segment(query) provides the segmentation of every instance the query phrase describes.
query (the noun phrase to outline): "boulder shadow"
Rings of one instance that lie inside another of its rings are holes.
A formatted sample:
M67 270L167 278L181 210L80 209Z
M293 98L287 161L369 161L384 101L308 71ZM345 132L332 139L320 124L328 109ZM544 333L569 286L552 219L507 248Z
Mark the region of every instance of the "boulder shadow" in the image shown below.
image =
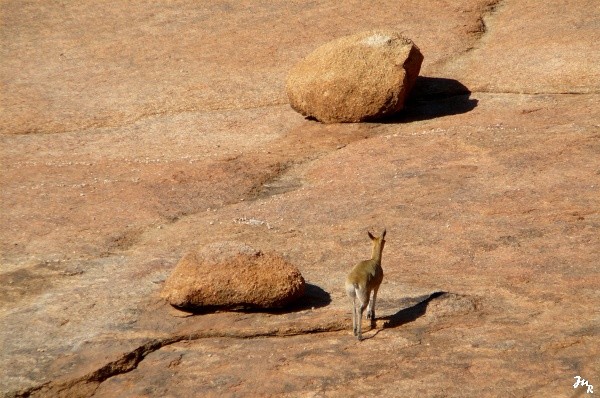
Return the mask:
M407 123L417 121L427 120L441 117L466 113L474 109L478 105L478 100L470 98L471 92L468 88L458 81L453 79L433 77L427 77L419 76L415 84L406 101L404 108L399 112L379 120L374 120L373 123Z
M414 321L425 314L429 302L443 295L447 294L447 292L439 291L426 296L422 296L415 299L417 303L409 307L404 308L393 314L379 318L379 319L384 320L383 329L394 328Z
M313 284L307 283L305 286L305 291L304 295L295 301L282 308L278 309L270 313L280 313L297 312L311 309L315 309L325 307L331 303L331 295L320 287Z
M201 315L219 312L261 313L274 314L283 314L297 312L324 307L330 304L332 300L330 294L315 284L306 283L304 295L282 307L270 308L261 308L243 304L231 307L217 306L191 307L181 307L173 306L178 310L193 315Z

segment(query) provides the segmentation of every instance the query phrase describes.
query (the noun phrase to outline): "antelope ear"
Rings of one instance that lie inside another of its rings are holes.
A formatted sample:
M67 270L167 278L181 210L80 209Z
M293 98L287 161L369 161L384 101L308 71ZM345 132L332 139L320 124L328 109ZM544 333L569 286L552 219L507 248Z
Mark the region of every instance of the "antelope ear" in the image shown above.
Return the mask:
M368 235L371 240L375 240L376 239L368 230Z
M382 239L384 239L386 235L386 229L384 229L382 233Z

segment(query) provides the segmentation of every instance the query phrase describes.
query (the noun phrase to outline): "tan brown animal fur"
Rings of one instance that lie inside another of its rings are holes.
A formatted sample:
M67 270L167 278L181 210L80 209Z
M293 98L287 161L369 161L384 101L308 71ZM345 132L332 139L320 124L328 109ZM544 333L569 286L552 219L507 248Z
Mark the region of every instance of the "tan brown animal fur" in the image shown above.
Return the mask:
M378 290L383 279L383 270L381 264L382 253L385 243L386 230L384 229L380 237L375 237L368 231L368 236L373 241L372 259L362 261L353 267L347 278L345 283L346 291L352 302L353 316L353 332L360 342L362 339L362 317L365 309L368 305L367 314L367 319L370 319L373 328L375 324L375 307ZM371 292L373 294L371 300Z

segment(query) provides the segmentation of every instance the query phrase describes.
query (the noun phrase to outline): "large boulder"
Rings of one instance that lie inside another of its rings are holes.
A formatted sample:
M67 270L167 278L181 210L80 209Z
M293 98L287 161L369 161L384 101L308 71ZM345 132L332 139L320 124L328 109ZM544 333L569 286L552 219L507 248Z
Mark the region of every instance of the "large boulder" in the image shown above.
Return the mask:
M304 115L326 123L341 122L358 122L372 120L393 114L402 109L407 95L412 88L418 76L423 59L423 55L415 44L399 32L383 30L365 32L337 39L318 48L292 68L287 79L286 90L292 108Z
M234 242L222 242L205 247L198 251L190 251L180 260L166 281L161 294L171 305L184 308L216 307L223 308L249 307L254 308L276 308L284 306L304 294L305 282L299 270L276 253L264 253L246 245Z

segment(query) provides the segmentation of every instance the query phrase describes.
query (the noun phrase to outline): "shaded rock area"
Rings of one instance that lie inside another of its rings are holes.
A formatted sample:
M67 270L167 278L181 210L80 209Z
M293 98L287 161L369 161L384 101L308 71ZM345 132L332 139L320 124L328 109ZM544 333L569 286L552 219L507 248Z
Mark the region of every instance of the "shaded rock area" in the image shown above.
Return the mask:
M218 308L277 308L282 307L303 296L305 289L305 282L297 268L285 261L280 255L258 251L246 245L229 242L211 244L200 251L193 251L186 253L166 280L161 295L173 306L195 310L208 310Z
M585 389L572 387L578 375L598 389L600 362L600 270L600 125L598 1L562 0L542 4L532 0L380 1L375 8L362 1L268 2L126 2L101 0L93 2L0 1L0 348L0 395L11 397L257 396L584 397ZM325 124L308 120L290 108L284 85L288 72L314 49L337 38L375 29L399 31L415 41L426 58L410 98L397 116L378 123ZM190 248L202 248L227 241L244 242L267 253L278 253L301 272L306 281L305 297L284 310L216 312L197 315L177 310L159 296L169 276ZM357 342L351 332L351 309L342 284L351 267L371 253L363 243L366 230L387 227L383 282L378 294L376 328L363 323L364 342Z
M286 90L291 106L302 115L324 122L358 122L377 119L395 114L403 108L405 100L415 83L424 57L412 41L396 31L373 30L337 39L318 48L292 68L287 79Z

